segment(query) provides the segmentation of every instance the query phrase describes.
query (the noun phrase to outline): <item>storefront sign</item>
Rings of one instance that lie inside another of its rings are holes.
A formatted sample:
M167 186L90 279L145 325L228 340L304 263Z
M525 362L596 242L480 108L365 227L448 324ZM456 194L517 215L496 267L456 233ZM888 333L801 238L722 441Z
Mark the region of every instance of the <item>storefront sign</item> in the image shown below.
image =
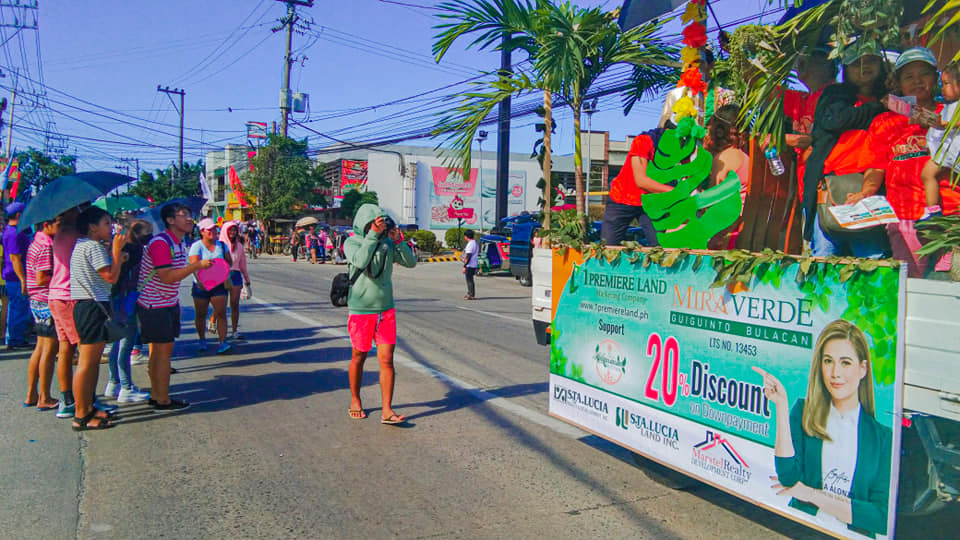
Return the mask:
M623 257L611 264L600 256L576 265L573 253L554 255L554 295L560 294L552 329L549 410L555 415L660 462L776 512L835 535L858 538L886 535L893 523L897 477L899 438L902 361L900 310L903 284L899 269L884 266L849 278L838 265L814 265L809 280L796 279L800 265L762 265L752 280L732 293L724 286L710 287L716 275L710 256L689 256L669 268ZM852 509L852 523L845 523L839 508Z
M356 189L361 191L365 191L367 186L368 172L368 162L364 161L342 160L341 171L341 193L351 189Z

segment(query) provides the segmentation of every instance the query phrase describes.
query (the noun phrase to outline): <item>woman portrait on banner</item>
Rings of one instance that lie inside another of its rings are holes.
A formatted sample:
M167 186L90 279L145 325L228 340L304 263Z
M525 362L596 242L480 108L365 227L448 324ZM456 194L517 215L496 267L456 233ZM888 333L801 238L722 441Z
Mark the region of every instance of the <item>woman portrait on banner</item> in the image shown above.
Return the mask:
M789 506L821 518L822 523L852 530L871 537L887 533L888 503L890 486L892 430L877 421L869 347L864 333L854 324L844 320L835 320L824 328L816 343L805 397L798 399L789 411L789 399L785 388L779 379L759 367L752 368L764 378L764 394L775 405L775 467L777 475L773 487L778 494L791 497Z

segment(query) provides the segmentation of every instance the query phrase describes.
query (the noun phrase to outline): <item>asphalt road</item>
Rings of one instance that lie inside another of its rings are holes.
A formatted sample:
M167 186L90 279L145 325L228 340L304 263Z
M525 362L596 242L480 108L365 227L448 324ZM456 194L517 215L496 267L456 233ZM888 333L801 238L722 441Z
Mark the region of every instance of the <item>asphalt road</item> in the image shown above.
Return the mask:
M682 492L662 485L654 467L637 468L631 453L547 416L548 351L533 341L528 290L507 276L478 277L478 301L462 301L465 290L459 263L436 263L394 270L399 328L395 409L411 419L407 427L383 426L377 420L380 402L375 359L368 360L363 398L368 420L348 419L346 309L332 307L327 298L332 277L344 267L295 263L277 256L251 261L255 299L244 304L240 327L248 338L229 355L197 354L192 309L184 309L184 333L176 348L172 393L195 404L182 414L157 415L141 404L123 404L117 428L75 435L66 421L22 406L26 354L0 352L0 490L0 537L9 538L516 538L820 538L811 530L699 483ZM145 366L134 366L134 378L141 387L148 387Z

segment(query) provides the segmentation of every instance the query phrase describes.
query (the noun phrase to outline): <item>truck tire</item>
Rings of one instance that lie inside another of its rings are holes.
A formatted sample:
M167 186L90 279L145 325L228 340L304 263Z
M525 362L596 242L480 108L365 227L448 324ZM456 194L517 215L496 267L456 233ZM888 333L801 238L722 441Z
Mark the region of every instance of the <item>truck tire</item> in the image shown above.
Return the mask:
M520 285L526 287L532 287L532 275L529 269L522 274L518 277Z
M902 432L900 475L897 509L898 515L906 517L913 517L926 516L942 510L948 503L937 498L937 483L939 479L935 466L923 446L916 428L904 428Z
M630 452L633 456L635 463L650 479L657 483L674 490L686 490L697 486L701 483L695 479L649 459L635 452Z

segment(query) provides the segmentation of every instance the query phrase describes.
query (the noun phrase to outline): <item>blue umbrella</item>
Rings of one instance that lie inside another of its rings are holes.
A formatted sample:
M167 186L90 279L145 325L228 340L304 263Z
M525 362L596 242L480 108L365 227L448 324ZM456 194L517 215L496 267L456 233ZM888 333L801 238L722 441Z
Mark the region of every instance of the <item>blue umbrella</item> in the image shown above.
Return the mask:
M70 209L93 201L121 185L135 181L134 178L114 172L97 171L78 173L57 178L41 189L39 193L30 200L25 209L18 224L18 230L24 230L36 224L53 219L60 214Z
M164 222L161 216L162 208L169 205L178 203L183 205L189 209L194 216L199 215L207 199L200 197L186 197L184 198L179 198L166 201L146 211L142 218L150 222L154 225L154 233L158 232L164 229Z

